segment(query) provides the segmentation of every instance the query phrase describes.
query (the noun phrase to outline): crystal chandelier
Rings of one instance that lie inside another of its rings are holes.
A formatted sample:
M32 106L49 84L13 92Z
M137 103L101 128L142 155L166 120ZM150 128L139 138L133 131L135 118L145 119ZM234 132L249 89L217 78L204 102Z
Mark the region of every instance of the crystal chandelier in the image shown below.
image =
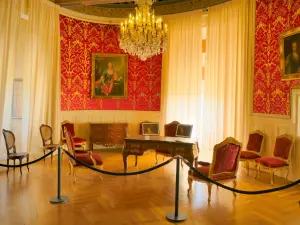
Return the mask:
M164 24L161 18L156 18L155 15L154 10L151 9L151 5L156 0L135 0L137 7L135 8L136 12L136 16L129 15L129 19L122 23L121 22L120 41L120 46L125 52L138 57L139 58L144 61L148 58L161 53L166 50L167 46L167 24Z

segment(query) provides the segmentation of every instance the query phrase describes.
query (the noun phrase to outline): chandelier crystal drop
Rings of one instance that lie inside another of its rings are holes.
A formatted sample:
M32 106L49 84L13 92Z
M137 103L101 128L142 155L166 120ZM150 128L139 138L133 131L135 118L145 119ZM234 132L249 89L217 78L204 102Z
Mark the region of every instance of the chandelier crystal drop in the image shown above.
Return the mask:
M154 10L151 9L151 6L155 0L134 0L137 6L135 9L136 11L135 16L129 15L129 19L122 23L121 22L120 39L120 48L124 50L128 54L136 56L144 61L148 58L161 53L167 49L167 24L164 24L161 18L156 18L155 15Z

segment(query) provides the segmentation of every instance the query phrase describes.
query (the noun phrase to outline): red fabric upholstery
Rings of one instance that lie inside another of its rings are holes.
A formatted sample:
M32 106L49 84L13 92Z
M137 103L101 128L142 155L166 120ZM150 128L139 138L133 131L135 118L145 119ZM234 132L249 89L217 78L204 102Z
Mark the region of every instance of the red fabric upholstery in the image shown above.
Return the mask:
M289 139L285 137L279 137L281 138L277 138L276 140L274 152L274 156L276 157L280 157L286 160L289 158L290 148L292 144L292 141Z
M247 150L252 151L260 152L261 148L261 145L263 140L263 136L258 133L254 133L249 135L249 139L247 145Z
M233 172L235 171L237 166L238 156L240 150L240 146L232 144L227 144L216 150L217 151L216 155L215 164L213 170L213 174L217 174L225 172Z
M74 137L72 138L75 145L77 144L81 144L85 142L86 142L86 140L82 138L78 137Z
M245 160L249 159L253 159L260 158L260 156L252 152L248 151L241 151L241 153L240 158Z
M213 174L212 179L217 181L218 180L223 180L236 178L236 176L235 175L221 174L219 175L214 175ZM198 169L197 170L204 175L208 176L209 174L210 166L200 166L196 168ZM199 175L195 173L194 172L194 176L196 176L196 177L201 179L203 178Z
M89 153L87 151L83 150L75 150L75 152L74 150L75 154L84 154Z
M87 153L82 153L78 154L75 154L75 158L81 161L86 164L90 165L94 165L93 160L92 161L91 157L95 160L97 165L102 165L103 163L102 159L101 158L98 154L94 153L91 154ZM81 164L76 162L76 166L80 166Z
M169 124L165 124L164 128L165 134L165 136L170 137L175 137L176 135L177 125L181 123L178 123L180 122L174 121L173 122Z
M277 158L271 157L264 157L262 158L256 159L256 161L257 163L267 167L274 168L283 167L281 166L286 166L289 164L284 161Z
M210 166L199 166L201 167L197 167L197 170L201 173L207 176L208 176L209 172Z
M198 160L197 164L203 166L208 166L211 164L209 162L199 161Z
M63 135L65 138L64 133L64 132L65 127L70 134L72 138L73 137L75 136L74 126L75 125L70 123L66 123L62 125Z

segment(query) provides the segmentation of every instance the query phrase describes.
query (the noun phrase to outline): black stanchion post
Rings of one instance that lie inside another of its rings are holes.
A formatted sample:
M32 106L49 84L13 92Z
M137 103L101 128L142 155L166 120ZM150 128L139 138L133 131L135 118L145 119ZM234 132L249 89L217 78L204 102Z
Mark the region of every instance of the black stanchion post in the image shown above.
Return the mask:
M63 203L68 201L70 199L66 196L61 196L61 145L58 149L58 177L57 175L58 181L57 192L57 196L51 198L50 201L52 203Z
M167 213L166 218L170 221L175 222L179 222L183 221L187 219L187 216L184 214L186 213L178 212L178 207L179 201L178 203L179 197L179 182L180 164L180 159L178 156L176 159L176 185L175 202L175 212L171 212Z

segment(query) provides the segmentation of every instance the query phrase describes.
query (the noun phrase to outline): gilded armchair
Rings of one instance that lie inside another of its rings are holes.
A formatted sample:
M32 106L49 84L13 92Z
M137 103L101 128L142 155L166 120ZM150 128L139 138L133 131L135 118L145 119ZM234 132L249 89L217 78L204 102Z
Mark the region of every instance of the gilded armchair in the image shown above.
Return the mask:
M233 186L235 189L237 184L236 179L236 175L238 170L241 147L243 145L233 138L229 137L222 142L214 146L212 163L205 163L198 165L197 170L208 177L212 179L221 183L233 182ZM200 176L195 173L190 173L189 170L188 182L189 186L188 191L188 196L192 188L192 184L194 180L197 181L206 183L208 187L208 202L212 201L211 200L211 195L212 183L206 181ZM235 198L237 193L233 192Z

